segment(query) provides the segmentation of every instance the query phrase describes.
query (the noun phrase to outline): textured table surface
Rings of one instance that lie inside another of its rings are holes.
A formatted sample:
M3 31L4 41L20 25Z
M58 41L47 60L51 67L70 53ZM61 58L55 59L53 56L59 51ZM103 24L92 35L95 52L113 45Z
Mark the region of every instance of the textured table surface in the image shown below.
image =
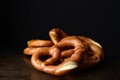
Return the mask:
M105 56L105 58L103 62L96 66L92 69L84 71L77 70L67 75L61 77L53 76L36 70L36 68L35 70L31 64L30 60L30 56L26 56L21 52L23 51L17 50L19 51L12 49L14 50L1 51L0 56L0 80L120 80L120 56Z

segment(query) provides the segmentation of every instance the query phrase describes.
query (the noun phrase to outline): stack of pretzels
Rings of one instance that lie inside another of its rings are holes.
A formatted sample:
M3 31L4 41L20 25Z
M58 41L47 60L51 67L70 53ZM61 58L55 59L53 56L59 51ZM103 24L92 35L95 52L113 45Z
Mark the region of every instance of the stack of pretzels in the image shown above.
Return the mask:
M69 73L73 71L73 70L80 69L86 69L92 67L98 63L102 60L103 60L104 56L103 50L101 45L97 42L87 37L83 36L78 36L74 35L70 36L65 33L62 29L56 28L54 28L49 31L49 35L51 40L47 40L33 39L27 42L27 46L23 51L25 55L31 55L31 62L34 68L40 71L53 75L61 76Z

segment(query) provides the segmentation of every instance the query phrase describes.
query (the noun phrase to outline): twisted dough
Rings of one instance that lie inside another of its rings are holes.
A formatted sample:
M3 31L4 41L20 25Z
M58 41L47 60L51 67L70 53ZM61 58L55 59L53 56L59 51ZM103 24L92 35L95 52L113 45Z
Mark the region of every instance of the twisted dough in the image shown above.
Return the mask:
M83 36L75 36L78 37L79 41L80 39L84 45L85 49L84 54L82 57L83 57L82 63L79 63L79 69L85 69L90 68L98 63L102 60L104 59L104 53L101 45L97 42L87 37ZM71 48L70 50L63 52L62 53L63 56L68 56L72 54L73 52L73 51Z
M51 39L51 41L49 40L38 40L40 39L28 41L28 47L24 49L24 54L28 55L32 55L31 61L33 66L38 70L45 72L49 74L56 75L62 75L66 74L70 72L78 67L80 68L78 69L84 69L89 68L95 65L101 61L102 59L103 61L104 55L103 50L101 45L97 42L87 37L83 36L69 36L62 30L57 28L55 29L50 30L49 35ZM41 57L45 57L46 56L52 56L47 59L43 61L39 58ZM59 61L60 63L56 65L53 64L56 63Z
M71 57L66 59L66 62L68 60L69 62L69 60L77 62L80 62L82 58L83 53L85 50L85 48L81 40L80 40L75 36L68 36L64 38L59 42L55 45L55 46L61 50L61 53L63 49L64 53L62 53L62 57L69 56L71 56ZM72 50L73 49L72 53L73 51L73 53L69 55L68 54L68 53L64 51L67 51L66 47L67 49L68 47L68 50ZM69 49L69 48L70 48L71 49ZM64 55L65 56L63 56L63 55Z
M104 56L103 50L101 45L97 42L87 37L83 36L78 36L79 39L83 41L83 42L87 47L86 52L85 50L85 55L83 56L83 60L81 64L79 65L80 69L84 69L89 68L95 65L102 60L103 60Z
M64 38L59 42L55 45L51 47L47 47L42 49L38 49L40 50L36 53L34 53L31 59L33 66L37 69L44 72L54 75L63 75L73 70L74 68L78 67L78 64L77 63L81 61L83 54L84 49L85 51L84 46L81 41L77 38L75 37L77 36L68 36ZM69 47L70 46L74 47L74 53L71 54L69 58L66 59L61 63L57 65L53 65L53 63L56 63L54 62L58 60L56 59L62 58L61 53L60 53L63 48ZM47 56L45 55L49 55L53 56L44 61L40 60L41 55L42 56ZM47 66L46 64L47 62Z
M57 28L55 29L50 30L49 35L53 43L56 44L62 39L68 35L62 30Z
M54 28L56 29L53 29L49 31L49 35L52 41L49 40L45 40L33 39L27 42L27 46L29 46L23 50L23 53L26 55L31 55L37 52L37 50L38 52L40 48L46 47L50 47L55 44L59 42L62 38L66 37L67 35L64 31L58 28Z

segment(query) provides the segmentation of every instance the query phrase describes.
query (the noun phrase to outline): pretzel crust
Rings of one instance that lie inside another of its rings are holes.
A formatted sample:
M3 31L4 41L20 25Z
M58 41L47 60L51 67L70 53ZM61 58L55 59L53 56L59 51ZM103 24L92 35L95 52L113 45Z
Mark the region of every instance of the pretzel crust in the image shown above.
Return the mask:
M29 48L30 47L46 47L47 46L48 47L53 45L53 42L49 40L41 40L37 39L33 39L27 42Z

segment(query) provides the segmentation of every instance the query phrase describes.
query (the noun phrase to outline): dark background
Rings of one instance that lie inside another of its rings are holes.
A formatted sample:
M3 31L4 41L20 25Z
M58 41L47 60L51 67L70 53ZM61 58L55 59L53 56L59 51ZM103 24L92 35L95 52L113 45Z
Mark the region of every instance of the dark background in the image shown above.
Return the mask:
M112 0L99 1L87 0L4 0L4 8L2 12L3 14L1 20L0 38L1 50L13 49L17 49L22 50L27 46L26 43L28 40L35 39L49 39L49 37L48 32L53 28L60 28L70 35L82 35L87 36L95 40L100 43L103 47L105 54L106 55L110 55L114 56L116 55L120 55L119 50L119 39L120 41L119 34L120 34L117 23L116 18L117 20L116 15L113 7Z
M120 42L120 36L119 38L120 33L119 26L120 28L119 21L119 2L115 2L115 5L112 0L1 0L1 15L0 38L0 80L54 80L120 80L120 46L119 48ZM76 70L76 71L69 74L63 77L58 77L46 74L39 71L34 68L31 63L31 57L23 54L23 49L27 47L27 41L33 39L50 39L48 33L52 28L60 28L64 30L68 35L81 35L89 37L95 40L101 44L104 50L105 57L103 61L101 63L89 70L83 71Z

